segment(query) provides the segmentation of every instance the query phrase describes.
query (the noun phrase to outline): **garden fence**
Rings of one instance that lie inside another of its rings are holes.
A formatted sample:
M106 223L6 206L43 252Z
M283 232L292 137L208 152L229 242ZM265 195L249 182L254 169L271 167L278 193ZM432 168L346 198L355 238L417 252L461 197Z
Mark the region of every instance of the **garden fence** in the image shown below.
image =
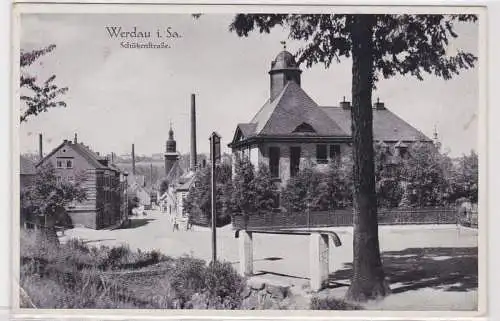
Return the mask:
M342 226L352 226L354 217L352 208L345 208L326 211L284 212L271 212L259 213L247 216L237 215L233 216L233 227L236 229L270 229L299 228L337 227ZM405 208L383 209L378 209L378 221L379 225L399 225L422 224L457 224L462 223L455 208L443 207L437 208Z

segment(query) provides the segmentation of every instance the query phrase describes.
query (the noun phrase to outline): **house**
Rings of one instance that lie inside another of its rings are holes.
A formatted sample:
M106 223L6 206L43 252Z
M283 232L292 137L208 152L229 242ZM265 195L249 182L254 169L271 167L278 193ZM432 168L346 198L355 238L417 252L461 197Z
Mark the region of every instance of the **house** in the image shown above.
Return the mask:
M268 165L272 176L276 179L277 184L283 186L291 177L295 176L302 166L309 162L315 165L322 166L332 160L339 159L352 148L351 118L350 103L344 100L337 106L319 106L301 87L301 72L292 54L282 50L271 64L270 77L270 96L262 107L248 123L237 124L231 143L227 145L232 149L233 158L245 156L249 158L256 168L263 163ZM373 129L374 141L386 144L389 153L403 155L410 144L419 141L433 143L430 139L386 108L383 102L377 101L373 108Z
M126 175L115 166L109 163L108 159L102 157L97 153L93 152L89 147L77 141L77 135L73 141L65 140L41 160L35 167L43 166L50 163L55 169L58 179L72 181L83 174L84 180L83 186L86 188L87 198L84 202L75 202L66 209L69 216L74 226L82 226L94 229L99 229L119 224L121 224L127 217Z
M196 172L190 171L181 177L180 177L175 187L176 205L175 203L176 208L176 212L180 215L184 216L188 214L184 210L184 201L195 179Z
M36 172L35 164L28 158L24 156L20 156L20 167L19 171L20 183L20 191L22 192L25 188L33 183L35 178ZM23 226L32 219L29 212L21 206L20 221L20 226Z
M21 190L32 183L36 174L36 172L35 163L26 157L22 156L20 156L20 168L19 172L20 176L20 188Z

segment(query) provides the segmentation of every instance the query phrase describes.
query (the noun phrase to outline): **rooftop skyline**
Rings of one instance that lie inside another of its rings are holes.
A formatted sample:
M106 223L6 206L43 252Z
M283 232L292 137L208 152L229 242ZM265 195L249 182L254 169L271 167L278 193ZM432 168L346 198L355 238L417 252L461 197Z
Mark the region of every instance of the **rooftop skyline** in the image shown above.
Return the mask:
M48 152L66 139L71 139L77 132L80 141L101 153L113 152L118 155L129 153L133 142L137 156L164 152L171 121L179 153L189 153L190 144L189 129L190 94L195 92L197 105L197 145L199 153L207 153L209 149L208 137L213 130L221 134L225 152L238 123L248 123L269 97L269 70L273 59L283 48L282 41L286 39L286 33L277 30L268 35L253 34L246 38L240 38L227 30L233 16L212 14L195 19L189 15L110 15L106 14L40 15L31 14L22 16L21 49L28 50L56 43L57 49L40 59L28 70L42 81L54 72L58 85L70 87L64 98L68 108L55 108L30 119L20 126L20 152L37 152L39 132L44 134L44 151ZM379 81L373 100L379 97L391 111L432 139L435 127L444 149L457 156L477 148L478 70L474 68L449 81L428 75L423 81L401 76ZM321 64L310 68L302 67L302 88L319 106L337 106L344 96L351 101L351 61L347 59L326 69ZM142 49L122 48L119 41L108 32L112 28L133 29L155 32L159 29L179 33L183 38L169 39L170 49ZM457 25L458 39L451 41L450 50L462 49L478 55L478 25ZM287 50L294 53L301 44L287 40Z

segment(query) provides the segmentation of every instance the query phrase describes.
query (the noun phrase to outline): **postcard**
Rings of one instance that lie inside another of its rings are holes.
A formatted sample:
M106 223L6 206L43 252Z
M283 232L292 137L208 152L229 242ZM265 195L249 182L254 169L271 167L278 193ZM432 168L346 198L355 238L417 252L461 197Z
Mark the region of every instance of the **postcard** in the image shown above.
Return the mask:
M13 218L13 318L169 319L192 318L370 318L481 317L486 313L486 127L486 9L481 7L369 7L316 5L92 4L87 5L16 3L13 8Z

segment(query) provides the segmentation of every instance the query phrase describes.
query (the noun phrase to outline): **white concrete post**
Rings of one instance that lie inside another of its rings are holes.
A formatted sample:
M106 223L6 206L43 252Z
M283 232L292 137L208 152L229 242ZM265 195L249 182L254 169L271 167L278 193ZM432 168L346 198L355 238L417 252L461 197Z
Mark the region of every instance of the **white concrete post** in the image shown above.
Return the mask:
M310 247L309 251L310 271L310 285L312 291L319 291L323 287L326 282L328 278L329 270L329 244L328 235L324 234L316 233L310 233Z
M244 276L248 276L253 274L253 238L252 233L245 230L239 230L239 246L240 268L240 274Z

